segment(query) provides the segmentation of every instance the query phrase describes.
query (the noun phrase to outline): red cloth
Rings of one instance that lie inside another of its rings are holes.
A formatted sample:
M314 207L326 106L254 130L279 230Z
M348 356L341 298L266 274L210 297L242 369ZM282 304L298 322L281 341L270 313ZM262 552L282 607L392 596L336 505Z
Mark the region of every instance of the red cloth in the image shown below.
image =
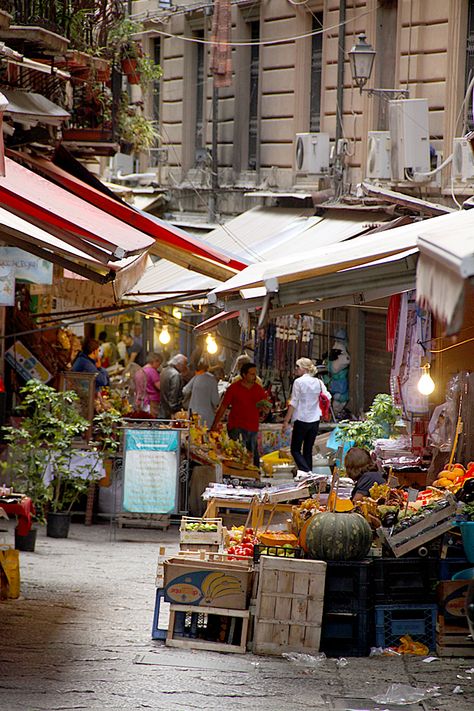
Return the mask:
M0 507L3 508L8 515L15 515L18 520L16 528L18 535L23 536L28 534L32 525L32 517L35 513L35 509L31 499L25 496L19 503L4 503L0 501Z
M259 426L259 411L256 406L259 401L268 399L266 393L262 386L256 383L253 384L251 388L246 388L241 381L234 383L226 390L223 401L224 405L232 407L230 413L228 420L228 429L238 428L247 430L253 432L258 432Z
M214 77L214 83L216 88L221 88L230 86L232 82L232 57L231 34L231 4L230 0L215 0L211 40L212 40L211 53L210 70Z
M401 294L395 294L390 297L386 323L386 329L387 351L392 352L394 351L395 339L397 329L401 298Z

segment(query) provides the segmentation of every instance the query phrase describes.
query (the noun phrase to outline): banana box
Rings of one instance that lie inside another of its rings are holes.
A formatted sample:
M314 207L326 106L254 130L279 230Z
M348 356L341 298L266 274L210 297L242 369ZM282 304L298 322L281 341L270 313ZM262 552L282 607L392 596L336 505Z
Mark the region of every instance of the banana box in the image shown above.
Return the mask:
M251 562L241 561L216 562L201 560L183 560L181 557L164 561L164 597L165 601L176 604L215 607L231 609L247 609L251 580Z

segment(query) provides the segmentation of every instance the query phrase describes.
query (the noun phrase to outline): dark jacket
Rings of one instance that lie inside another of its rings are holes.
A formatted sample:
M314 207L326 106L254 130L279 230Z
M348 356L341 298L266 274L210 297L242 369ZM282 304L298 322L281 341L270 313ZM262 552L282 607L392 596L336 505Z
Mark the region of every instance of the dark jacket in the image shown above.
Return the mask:
M162 419L170 419L173 414L181 408L182 404L182 394L183 384L181 376L178 370L172 365L167 365L162 370L160 376L160 404L159 417Z
M81 351L77 356L72 366L72 372L79 372L96 373L95 386L97 390L110 384L109 373L103 368L98 368L96 365L94 360Z

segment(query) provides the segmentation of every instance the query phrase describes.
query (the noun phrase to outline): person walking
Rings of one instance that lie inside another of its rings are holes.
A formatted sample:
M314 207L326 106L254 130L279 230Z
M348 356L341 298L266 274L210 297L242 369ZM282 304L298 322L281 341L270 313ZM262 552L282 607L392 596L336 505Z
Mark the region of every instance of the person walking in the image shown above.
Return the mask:
M252 452L254 464L259 467L259 456L257 442L257 437L259 426L259 418L261 409L258 404L268 399L264 388L256 382L257 376L256 365L251 362L243 364L240 371L241 379L229 386L217 411L210 430L216 430L227 409L231 408L227 425L229 437L235 440L241 438L248 451Z
M157 418L159 413L160 397L160 375L159 371L162 361L161 356L157 353L152 353L148 355L147 362L143 369L146 376L146 393L150 408L150 413L153 418Z
M289 407L282 425L283 432L287 429L291 419L293 426L290 450L297 467L297 478L312 472L312 450L319 428L319 423L321 416L321 411L319 400L321 392L330 399L331 395L322 380L316 377L317 369L314 363L308 358L303 357L296 361L296 378L293 384Z
M183 399L189 398L189 410L191 414L198 414L203 425L209 428L212 424L214 420L215 412L220 400L217 379L213 374L209 372L209 363L202 358L197 365L197 372L183 388Z
M186 372L187 366L187 357L182 354L177 354L171 358L161 372L160 379L160 396L159 417L162 419L171 419L174 413L180 410L182 403L182 396L183 382L182 375Z

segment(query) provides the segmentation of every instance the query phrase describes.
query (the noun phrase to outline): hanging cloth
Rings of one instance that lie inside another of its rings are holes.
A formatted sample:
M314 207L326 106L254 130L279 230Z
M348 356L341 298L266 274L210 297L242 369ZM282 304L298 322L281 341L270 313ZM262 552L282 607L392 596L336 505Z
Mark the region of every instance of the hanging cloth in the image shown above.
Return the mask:
M232 59L231 36L231 0L215 0L211 39L212 39L210 70L214 78L214 84L216 88L221 88L230 86L232 82Z

